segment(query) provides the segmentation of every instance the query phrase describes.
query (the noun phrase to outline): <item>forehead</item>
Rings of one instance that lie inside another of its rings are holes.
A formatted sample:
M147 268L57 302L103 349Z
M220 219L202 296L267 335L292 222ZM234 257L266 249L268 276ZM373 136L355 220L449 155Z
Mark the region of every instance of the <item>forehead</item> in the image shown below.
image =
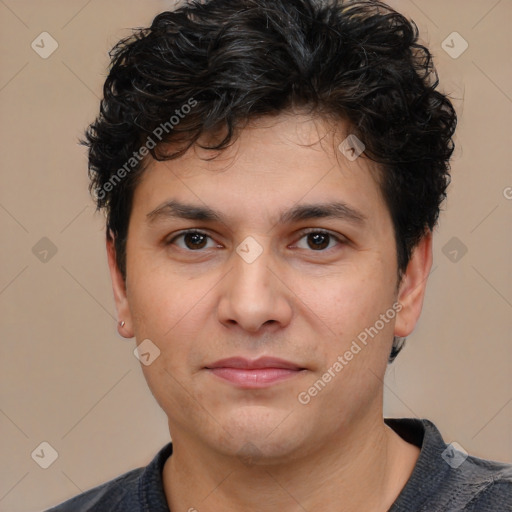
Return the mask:
M233 144L224 150L214 152L195 146L180 158L167 161L150 161L134 193L134 212L151 217L154 212L167 201L177 201L223 211L227 217L243 210L247 214L252 212L254 216L273 213L273 220L294 218L283 211L299 204L342 203L363 217L371 217L372 213L382 215L386 209L376 178L378 171L368 158L361 157L351 161L338 147L350 134L348 126L342 123L330 123L304 115L284 114L270 118L264 118L254 121L241 131ZM209 144L212 139L198 142Z

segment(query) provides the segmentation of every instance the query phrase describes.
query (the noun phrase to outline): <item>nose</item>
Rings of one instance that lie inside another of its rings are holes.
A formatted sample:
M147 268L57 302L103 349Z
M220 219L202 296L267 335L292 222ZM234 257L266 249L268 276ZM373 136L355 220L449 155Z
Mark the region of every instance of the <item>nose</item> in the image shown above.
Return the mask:
M233 267L222 281L221 297L218 306L218 313L219 321L228 327L236 326L248 332L255 333L262 331L271 332L287 326L292 318L293 310L290 290L285 286L280 278L279 266L273 259L269 248L264 248L262 253L252 262L248 262L237 254L233 254Z

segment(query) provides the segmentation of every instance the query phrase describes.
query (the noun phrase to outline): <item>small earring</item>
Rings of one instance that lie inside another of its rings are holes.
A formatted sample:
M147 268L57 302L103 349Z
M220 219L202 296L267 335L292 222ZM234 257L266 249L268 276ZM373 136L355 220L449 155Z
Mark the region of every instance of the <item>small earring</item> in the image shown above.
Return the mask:
M125 321L121 321L120 320L119 325L121 328L125 326Z

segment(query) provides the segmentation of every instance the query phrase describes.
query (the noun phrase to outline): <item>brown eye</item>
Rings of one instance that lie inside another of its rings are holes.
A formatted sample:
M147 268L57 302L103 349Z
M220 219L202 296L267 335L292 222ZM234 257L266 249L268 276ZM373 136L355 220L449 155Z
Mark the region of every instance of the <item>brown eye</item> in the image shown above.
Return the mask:
M206 248L210 248L214 246L206 247L209 239L211 240L211 237L206 234L202 232L196 231L189 231L187 232L183 232L172 239L167 243L170 245L175 244L182 249L193 251L197 251ZM181 243L177 243L176 240L181 240Z
M310 248L317 250L321 250L326 248L329 244L330 239L330 235L325 233L312 233L307 235L308 244Z
M195 232L197 233L188 233L184 234L184 241L186 246L190 249L199 249L203 248L206 244L207 236L203 234Z
M319 252L324 250L333 248L337 245L342 245L344 242L343 238L326 231L310 229L312 230L305 232L297 244L297 247L303 249L307 249ZM303 240L307 241L304 243L301 241Z

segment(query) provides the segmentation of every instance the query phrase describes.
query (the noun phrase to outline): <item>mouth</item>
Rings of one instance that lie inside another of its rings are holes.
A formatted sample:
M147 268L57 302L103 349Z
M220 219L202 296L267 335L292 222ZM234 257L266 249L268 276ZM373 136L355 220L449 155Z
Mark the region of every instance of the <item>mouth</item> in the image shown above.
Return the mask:
M205 369L215 376L242 388L261 388L304 374L306 370L306 368L286 360L268 357L264 357L254 360L250 360L240 357L234 357L217 361L205 367Z

